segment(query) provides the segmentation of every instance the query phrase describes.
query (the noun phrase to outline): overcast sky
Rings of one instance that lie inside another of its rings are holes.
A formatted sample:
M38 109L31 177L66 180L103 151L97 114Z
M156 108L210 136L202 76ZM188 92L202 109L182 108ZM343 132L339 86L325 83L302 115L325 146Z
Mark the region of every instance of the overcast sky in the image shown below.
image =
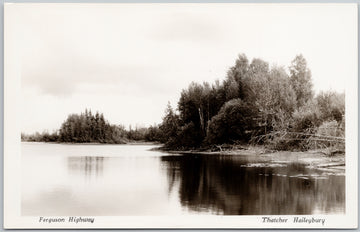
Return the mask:
M302 52L312 73L315 92L332 89L340 92L344 91L346 78L355 75L357 42L356 9L353 5L333 5L219 4L13 4L6 4L5 27L11 42L6 46L15 46L18 54L21 77L22 105L22 131L28 133L38 131L58 129L69 113L81 113L87 108L104 113L105 118L112 124L135 125L149 125L160 122L168 100L175 108L182 89L187 87L191 81L200 82L207 81L211 83L224 78L229 67L233 65L239 53L245 53L249 59L261 58L273 65L288 67L295 56Z

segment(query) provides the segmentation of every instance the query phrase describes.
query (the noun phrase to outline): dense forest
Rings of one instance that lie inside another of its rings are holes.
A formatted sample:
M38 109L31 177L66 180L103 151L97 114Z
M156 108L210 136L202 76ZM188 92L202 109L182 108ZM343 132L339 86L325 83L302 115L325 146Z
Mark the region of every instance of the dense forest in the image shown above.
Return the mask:
M22 140L29 141L62 142L87 143L91 142L108 143L124 143L135 140L152 141L158 141L164 144L165 149L179 150L200 149L207 149L220 144L263 144L276 149L298 149L305 150L319 147L338 146L343 147L345 128L345 94L331 91L321 92L315 96L312 86L311 72L307 66L305 58L301 55L296 56L287 70L283 67L273 66L269 68L269 63L260 59L253 59L250 63L245 54L240 54L234 65L228 71L224 80L213 83L191 83L187 89L183 89L176 109L172 109L170 103L166 108L162 123L146 128L139 128L126 130L123 126L109 124L98 111L94 116L89 109L79 115L75 114L70 115L58 131L51 134L45 132L41 134L29 135L22 134Z
M80 114L71 114L62 124L60 129L52 133L44 132L31 135L22 134L21 137L22 141L47 142L83 143L99 143L122 144L134 141L159 141L160 139L156 137L161 133L158 132L159 128L156 126L151 126L148 128L138 128L126 130L124 126L118 125L111 125L104 117L102 113L96 112L94 116L90 110L85 109L85 112Z
M275 149L299 149L303 150L336 145L343 146L343 142L345 127L345 95L330 91L322 92L315 96L312 87L311 73L308 67L305 58L301 55L296 56L288 69L289 73L282 67L274 66L270 68L268 63L260 59L253 59L250 63L245 54L240 54L237 59L234 66L229 69L225 79L211 84L205 82L201 84L197 83L191 83L188 88L183 90L175 112L169 105L160 128L164 135L165 148L183 150L197 148L208 148L216 144L265 144Z

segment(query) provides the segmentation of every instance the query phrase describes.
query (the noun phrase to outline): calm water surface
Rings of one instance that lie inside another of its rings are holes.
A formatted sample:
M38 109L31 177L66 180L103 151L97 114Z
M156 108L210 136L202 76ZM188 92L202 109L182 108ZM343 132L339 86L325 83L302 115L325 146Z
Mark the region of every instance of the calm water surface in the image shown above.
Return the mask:
M30 143L22 143L22 215L42 216L81 215L101 216L134 215L178 215L201 214L237 215L280 214L337 214L345 213L345 177L343 172L307 168L299 163L264 163L260 158L252 156L210 155L176 155L150 150L157 145L77 145Z

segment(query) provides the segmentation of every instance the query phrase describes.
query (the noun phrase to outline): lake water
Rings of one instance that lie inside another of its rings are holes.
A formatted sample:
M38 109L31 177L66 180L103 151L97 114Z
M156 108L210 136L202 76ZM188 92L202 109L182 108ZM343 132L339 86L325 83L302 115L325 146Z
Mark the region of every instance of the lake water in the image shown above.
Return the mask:
M211 214L228 215L259 215L338 214L345 213L345 177L343 172L307 168L299 163L263 163L253 156L213 155L176 155L152 150L157 145L79 145L32 143L22 143L22 215L40 216L63 216L67 215L86 216L122 216Z

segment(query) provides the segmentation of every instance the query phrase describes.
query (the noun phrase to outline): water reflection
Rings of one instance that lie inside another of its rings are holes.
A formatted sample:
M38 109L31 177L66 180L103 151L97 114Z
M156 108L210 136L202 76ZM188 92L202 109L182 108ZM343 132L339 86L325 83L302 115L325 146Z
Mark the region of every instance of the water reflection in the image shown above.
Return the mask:
M205 211L217 214L234 215L265 215L318 214L345 213L345 177L324 171L306 168L303 164L277 164L269 165L249 163L246 157L232 156L183 155L179 156L161 156L169 182L169 194L179 184L179 195L182 206L194 211L200 212Z
M68 169L70 174L76 174L79 176L85 176L85 178L97 177L101 175L102 175L104 167L104 159L106 159L106 157L96 156L97 157L91 156L75 156L71 157L67 157L67 163Z
M344 171L339 171L339 176L335 171L310 169L301 164L271 163L271 156L248 156L194 155L174 156L166 153L148 150L149 146L132 146L122 145L114 146L92 145L32 144L22 144L22 186L21 214L29 216L90 215L94 216L177 215L202 214L206 213L231 215L296 214L332 214L345 212L345 180Z

